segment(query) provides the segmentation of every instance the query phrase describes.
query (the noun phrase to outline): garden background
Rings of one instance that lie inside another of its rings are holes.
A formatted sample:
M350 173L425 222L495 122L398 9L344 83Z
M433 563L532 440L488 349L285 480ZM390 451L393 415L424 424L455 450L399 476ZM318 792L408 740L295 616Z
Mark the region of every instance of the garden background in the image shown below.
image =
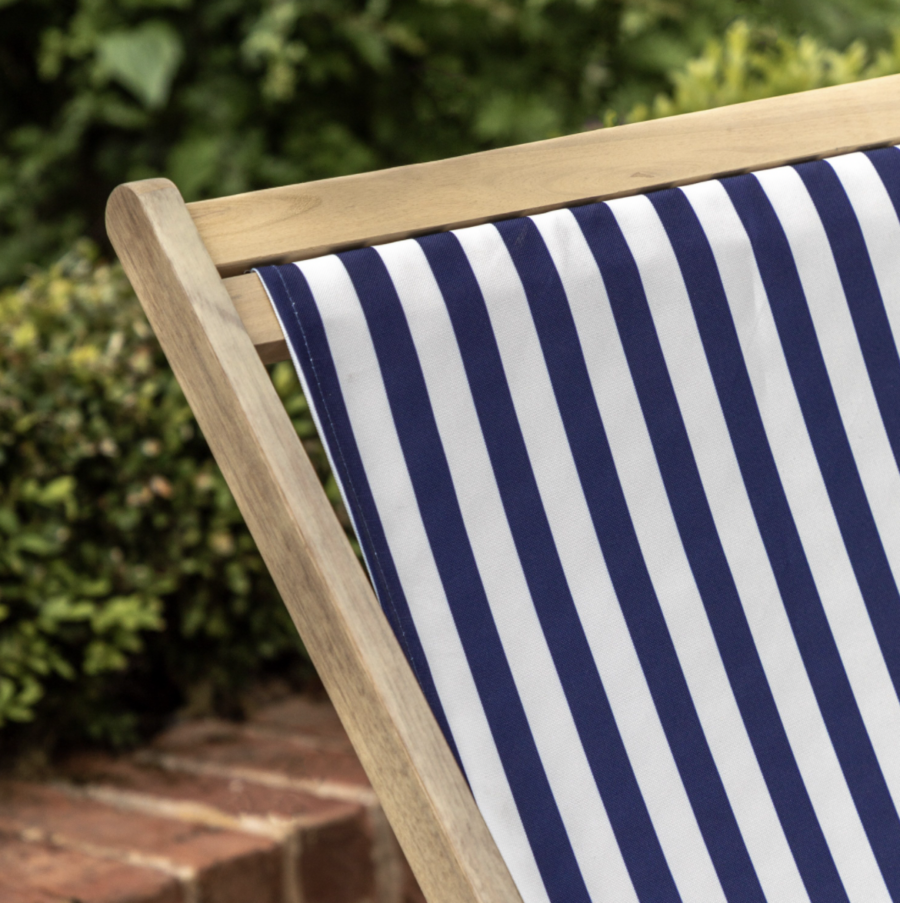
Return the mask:
M165 174L190 200L432 159L900 71L900 0L315 0L0 0L0 758L23 769L40 768L61 746L84 742L122 747L138 742L178 715L218 713L238 718L255 688L273 680L299 687L315 681L312 670L250 537L104 236L103 211L108 192L121 181ZM335 487L290 365L274 366L272 376L344 522Z

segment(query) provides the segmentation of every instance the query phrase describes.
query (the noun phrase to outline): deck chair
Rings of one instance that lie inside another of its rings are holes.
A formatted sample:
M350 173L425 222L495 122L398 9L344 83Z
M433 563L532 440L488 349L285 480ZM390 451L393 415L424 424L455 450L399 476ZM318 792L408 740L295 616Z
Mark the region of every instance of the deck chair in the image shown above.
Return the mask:
M173 183L159 179L119 186L108 203L109 234L428 900L434 903L736 901L900 901L900 469L900 148L900 75L420 165L185 204ZM263 366L291 355L295 362L366 558L371 584L359 566Z

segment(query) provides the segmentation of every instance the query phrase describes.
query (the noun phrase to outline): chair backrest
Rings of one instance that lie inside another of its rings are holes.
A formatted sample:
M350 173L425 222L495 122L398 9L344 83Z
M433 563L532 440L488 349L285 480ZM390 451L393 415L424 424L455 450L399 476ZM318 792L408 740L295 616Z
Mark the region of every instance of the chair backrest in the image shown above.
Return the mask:
M900 142L900 76L863 83L428 164L185 205L172 184L159 179L119 187L110 200L108 220L111 237L216 456L429 900L513 901L519 896L508 870L512 854L501 857L432 712L335 519L261 363L286 356L284 334L256 275L235 275L251 267L304 259L338 251L607 199ZM684 212L663 200L655 208L676 226ZM638 893L641 900L664 893L672 874L654 889ZM610 878L610 890L641 885L633 872L624 884ZM539 220L551 232L570 213ZM578 893L556 889L551 899L578 899ZM878 859L897 853L890 835ZM806 884L811 899L835 891L822 884L815 892ZM615 873L614 857L593 867ZM748 890L743 898L726 889L726 899L757 899ZM880 829L876 813L865 831ZM582 207L581 219L596 208Z

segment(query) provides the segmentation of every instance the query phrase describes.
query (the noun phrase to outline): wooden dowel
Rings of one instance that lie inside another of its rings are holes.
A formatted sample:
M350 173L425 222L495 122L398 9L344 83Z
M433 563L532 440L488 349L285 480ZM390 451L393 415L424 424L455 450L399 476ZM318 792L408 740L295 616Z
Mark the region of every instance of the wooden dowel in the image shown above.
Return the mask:
M289 355L284 335L261 281L255 273L251 273L224 279L224 284L262 361L267 364L287 359Z

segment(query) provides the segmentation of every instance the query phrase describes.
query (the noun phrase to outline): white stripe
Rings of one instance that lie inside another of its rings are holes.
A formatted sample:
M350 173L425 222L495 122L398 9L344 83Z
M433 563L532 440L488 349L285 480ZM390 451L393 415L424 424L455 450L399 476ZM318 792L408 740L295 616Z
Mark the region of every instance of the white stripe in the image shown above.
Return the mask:
M643 550L704 731L749 854L767 897L804 900L805 893L749 740L678 532L626 357L609 303L598 303L588 295L573 305L592 379ZM681 278L666 238L647 198L637 198L610 206L632 250L652 312L657 316L659 304L669 301L665 294L683 292L684 286L661 284L674 263L677 280ZM571 245L582 247L581 256L597 267L573 216L568 214ZM676 344L682 337L683 325L665 338ZM594 279L603 280L598 270Z
M827 161L836 172L851 202L862 230L895 341L900 341L900 250L900 221L889 195L873 163L865 154L857 153L832 158ZM900 160L900 149L896 153Z
M800 175L790 166L762 172L757 177L771 202L789 242L848 439L880 537L894 575L900 575L900 472L889 444L828 238ZM900 703L882 655L868 665L877 674L879 691L857 699L895 805L900 801ZM900 257L900 243L895 248L895 255Z
M868 665L881 657L848 561L803 420L749 239L722 184L714 181L682 188L697 214L710 244L720 273L770 447L827 616L858 699L869 692ZM890 899L855 809L849 811L839 783L818 789L822 776L804 766L804 780L809 775L811 795L837 867L850 899L859 903Z
M550 785L591 899L599 901L637 900L598 791L528 589L498 489L449 315L422 248L412 240L378 248L403 306L412 333L466 529L486 595Z
M707 903L722 898L721 888L682 783L608 572L568 441L525 292L500 234L491 226L461 237L483 292L529 458L572 597L639 786L674 879L685 902Z
M548 898L532 854L463 649L425 531L398 438L375 352L355 290L339 258L330 256L298 264L310 286L322 316L332 356L341 384L341 390L369 483L420 640L474 796L517 885L525 903L548 903Z

